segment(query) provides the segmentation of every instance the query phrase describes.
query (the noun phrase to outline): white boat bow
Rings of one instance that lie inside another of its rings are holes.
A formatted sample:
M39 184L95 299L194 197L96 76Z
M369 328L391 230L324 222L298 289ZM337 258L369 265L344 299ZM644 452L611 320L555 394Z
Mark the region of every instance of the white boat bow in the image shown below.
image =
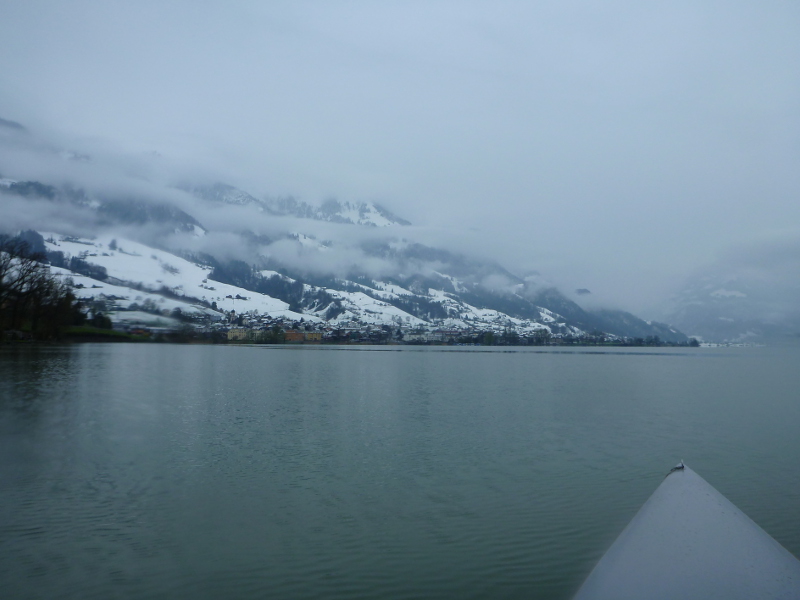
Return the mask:
M800 599L800 561L696 473L681 462L664 480L597 564L575 596L575 600L669 599L674 600L749 599Z

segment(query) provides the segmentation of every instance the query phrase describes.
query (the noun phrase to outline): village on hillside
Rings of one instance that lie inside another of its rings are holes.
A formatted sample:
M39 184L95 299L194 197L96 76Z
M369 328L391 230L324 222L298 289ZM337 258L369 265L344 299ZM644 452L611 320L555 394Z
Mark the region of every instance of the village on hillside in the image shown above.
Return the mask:
M155 307L137 307L151 309L149 313L141 310L120 310L115 306L114 297L97 297L94 308L106 310L114 316L112 326L114 330L139 338L168 341L191 341L217 343L260 344L379 344L521 346L565 345L569 344L596 345L654 346L668 345L656 336L645 338L625 338L600 332L553 332L545 325L519 333L512 322L500 322L469 328L446 327L437 323L410 326L399 320L391 325L368 323L355 319L342 322L328 322L313 317L296 319L270 315L252 311L237 313L234 309L223 313L185 315L178 309L158 311Z

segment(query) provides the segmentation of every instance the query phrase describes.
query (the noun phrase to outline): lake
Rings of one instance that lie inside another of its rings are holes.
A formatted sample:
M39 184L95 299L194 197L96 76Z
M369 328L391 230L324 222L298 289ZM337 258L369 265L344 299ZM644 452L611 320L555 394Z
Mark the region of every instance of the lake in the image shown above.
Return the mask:
M800 348L667 349L230 346L87 344L67 346L0 346L0 586L3 598L570 598L601 555L669 471L681 458L793 553L800 556Z

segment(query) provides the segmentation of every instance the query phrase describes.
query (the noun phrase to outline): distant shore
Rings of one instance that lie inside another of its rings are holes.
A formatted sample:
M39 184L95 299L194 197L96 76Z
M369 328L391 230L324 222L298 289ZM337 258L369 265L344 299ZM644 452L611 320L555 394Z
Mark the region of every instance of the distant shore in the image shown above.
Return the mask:
M602 341L578 338L550 340L544 343L524 343L523 339L516 343L511 343L498 340L490 344L474 341L417 341L385 340L381 341L340 339L316 341L290 341L286 340L268 343L250 340L232 340L220 333L204 333L182 330L152 335L128 332L90 326L79 326L66 329L57 337L44 340L35 338L29 333L22 331L6 331L0 338L0 344L11 345L66 343L163 343L225 345L257 345L316 346L383 345L416 346L531 347L675 347L683 348L692 347L710 347L743 346L747 344L701 343L693 339L686 342L671 342L637 338L630 340L610 340Z

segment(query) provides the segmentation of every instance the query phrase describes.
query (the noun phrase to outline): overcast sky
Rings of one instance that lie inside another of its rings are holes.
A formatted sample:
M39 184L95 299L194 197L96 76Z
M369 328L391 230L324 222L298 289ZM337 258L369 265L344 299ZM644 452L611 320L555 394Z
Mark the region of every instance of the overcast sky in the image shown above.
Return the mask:
M290 193L313 203L331 195L345 200L377 200L452 245L494 256L517 273L536 269L566 289L590 288L596 297L642 312L653 308L681 277L742 245L777 243L795 249L800 238L800 2L788 1L584 2L435 2L150 2L0 1L0 118L18 121L39 134L79 149L104 147L134 155L152 152L202 167L256 195Z

